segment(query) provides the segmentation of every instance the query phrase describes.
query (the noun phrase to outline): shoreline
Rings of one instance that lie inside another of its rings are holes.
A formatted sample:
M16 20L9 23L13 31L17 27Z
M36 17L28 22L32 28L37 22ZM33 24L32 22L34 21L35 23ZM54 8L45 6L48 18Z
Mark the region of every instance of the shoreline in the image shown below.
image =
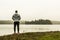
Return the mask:
M0 40L60 40L60 31L51 31L49 32L31 32L25 33L13 34L8 35L0 36Z

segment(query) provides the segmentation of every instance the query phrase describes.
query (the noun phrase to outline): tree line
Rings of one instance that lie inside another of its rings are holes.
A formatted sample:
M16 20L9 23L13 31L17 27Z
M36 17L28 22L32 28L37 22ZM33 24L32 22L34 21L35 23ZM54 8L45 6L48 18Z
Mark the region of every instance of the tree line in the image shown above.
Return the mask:
M51 24L53 23L49 20L48 20L38 19L40 20L29 21L25 21L25 24Z

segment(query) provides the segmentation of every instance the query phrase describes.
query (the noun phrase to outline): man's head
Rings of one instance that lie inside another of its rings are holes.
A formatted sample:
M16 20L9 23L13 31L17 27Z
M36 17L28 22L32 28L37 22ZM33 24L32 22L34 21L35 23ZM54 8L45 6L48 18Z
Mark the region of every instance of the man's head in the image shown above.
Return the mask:
M17 9L16 11L15 9L15 13L18 13Z

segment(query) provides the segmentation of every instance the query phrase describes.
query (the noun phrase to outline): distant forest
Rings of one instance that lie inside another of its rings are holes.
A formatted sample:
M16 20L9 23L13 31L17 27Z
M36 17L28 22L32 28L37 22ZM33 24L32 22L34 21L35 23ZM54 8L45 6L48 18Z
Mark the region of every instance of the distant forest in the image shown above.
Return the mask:
M13 24L13 21L9 20L0 20L0 24Z
M20 21L21 24L51 24L53 23L49 20L47 20L39 19L39 20L27 21ZM0 20L0 24L13 24L13 21L11 20Z
M53 23L49 20L48 20L38 19L40 20L29 21L25 21L25 24L51 24Z

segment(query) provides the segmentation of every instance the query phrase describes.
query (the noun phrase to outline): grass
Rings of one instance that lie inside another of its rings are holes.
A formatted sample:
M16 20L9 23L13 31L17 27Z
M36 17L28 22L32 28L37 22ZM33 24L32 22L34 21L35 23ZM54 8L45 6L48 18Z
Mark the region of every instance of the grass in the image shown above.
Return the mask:
M8 35L2 36L0 36L0 40L60 40L60 32L58 31L54 31L56 32L35 32L27 33L15 34Z

